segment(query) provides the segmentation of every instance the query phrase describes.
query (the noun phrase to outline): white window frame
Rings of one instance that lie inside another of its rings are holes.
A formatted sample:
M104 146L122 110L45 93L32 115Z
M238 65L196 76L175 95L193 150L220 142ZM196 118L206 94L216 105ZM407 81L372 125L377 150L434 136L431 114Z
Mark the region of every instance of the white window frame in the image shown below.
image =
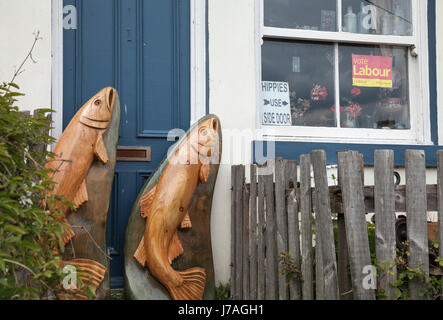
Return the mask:
M257 79L256 89L257 97L257 125L260 140L289 141L351 143L386 144L416 144L431 145L430 118L429 75L427 0L411 0L412 10L413 36L405 36L370 35L341 32L342 18L340 13L337 18L340 29L336 32L268 27L264 27L264 0L255 0L255 35ZM335 43L334 47L336 55L335 80L336 105L339 105L338 66L338 43L381 44L395 45L408 47L409 95L411 129L405 130L323 127L294 126L286 127L268 126L262 124L262 101L261 92L262 70L262 59L261 61L263 39L268 37L275 39L306 40ZM338 0L337 12L341 12L341 0ZM414 58L413 53L418 55Z

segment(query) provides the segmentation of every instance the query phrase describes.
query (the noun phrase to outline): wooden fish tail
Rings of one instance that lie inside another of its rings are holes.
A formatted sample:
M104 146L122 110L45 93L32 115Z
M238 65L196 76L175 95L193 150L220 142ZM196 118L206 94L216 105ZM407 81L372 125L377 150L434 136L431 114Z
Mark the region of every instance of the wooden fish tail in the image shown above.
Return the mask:
M75 233L71 227L69 225L65 219L65 225L68 227L65 230L65 232L62 238L63 243L66 245L71 239L75 237Z
M94 260L86 259L74 259L74 260L62 262L64 266L69 265L77 267L78 278L81 279L85 287L91 287L94 293L99 287L104 279L107 269L107 268L102 265ZM64 293L58 295L59 300L84 300L88 299L83 291L76 289L68 290L68 292Z
M180 272L178 272L183 280L182 285L175 287L168 287L171 297L175 300L202 300L204 294L206 282L206 274L205 269L201 268L193 268Z

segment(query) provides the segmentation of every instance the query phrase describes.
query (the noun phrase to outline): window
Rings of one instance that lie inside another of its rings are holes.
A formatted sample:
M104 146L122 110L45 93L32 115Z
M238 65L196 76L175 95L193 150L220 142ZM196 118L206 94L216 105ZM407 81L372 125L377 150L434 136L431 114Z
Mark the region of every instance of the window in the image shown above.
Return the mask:
M261 70L259 123L266 137L284 140L306 139L377 143L430 143L429 116L427 29L427 1L408 0L260 0L260 62Z

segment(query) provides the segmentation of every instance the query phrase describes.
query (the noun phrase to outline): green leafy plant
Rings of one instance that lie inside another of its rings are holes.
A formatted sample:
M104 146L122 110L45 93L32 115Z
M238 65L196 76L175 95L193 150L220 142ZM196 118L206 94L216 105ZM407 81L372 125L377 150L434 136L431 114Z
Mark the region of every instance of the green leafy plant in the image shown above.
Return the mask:
M395 266L397 270L397 280L390 282L390 285L395 288L395 295L398 300L406 300L410 299L409 284L410 281L418 281L423 283L423 288L419 293L419 295L431 300L441 299L442 285L441 277L434 275L430 275L420 268L411 268L408 264L408 260L410 253L408 250L408 242L404 242L401 247L402 248L397 249L397 255L395 263L386 261L378 265L378 273L381 277L388 273L392 274L393 266ZM441 258L437 257L435 262L441 267L443 266L443 261ZM434 251L439 248L435 243L429 247L430 252ZM383 290L380 293L382 298L385 296Z
M216 300L231 300L232 298L230 292L230 284L229 282L225 284L221 283L216 287Z
M42 109L33 117L25 116L16 105L19 97L23 95L14 81L22 72L22 68L28 59L32 60L32 51L40 38L37 32L32 48L10 82L0 84L0 299L50 299L65 291L62 286L62 280L67 276L63 271L62 256L64 245L62 239L66 226L61 222L63 217L60 211L55 208L54 204L60 202L71 207L72 205L59 196L48 196L54 185L50 178L51 172L45 168L45 162L54 155L44 147L56 141L48 134L52 122L44 115L53 111L49 109ZM83 290L88 297L92 297L92 291L86 287L78 277L78 289ZM81 275L80 269L77 276Z
M47 196L47 191L51 189L52 183L49 178L49 172L43 166L50 153L45 150L39 149L35 146L48 144L54 141L51 137L43 133L50 124L44 113L51 110L42 110L39 117L27 117L20 113L18 107L13 106L21 94L17 92L18 86L12 83L0 85L0 299L21 299L42 298L51 289L57 287L63 274L60 268L61 258L54 250L63 249L61 238L64 232L64 227L59 221L59 212L50 212L46 206L57 199Z
M296 279L301 279L302 275L300 268L297 265L294 261L289 252L284 252L279 254L278 260L282 268L281 269L281 275L286 275L287 281L288 286L290 282Z

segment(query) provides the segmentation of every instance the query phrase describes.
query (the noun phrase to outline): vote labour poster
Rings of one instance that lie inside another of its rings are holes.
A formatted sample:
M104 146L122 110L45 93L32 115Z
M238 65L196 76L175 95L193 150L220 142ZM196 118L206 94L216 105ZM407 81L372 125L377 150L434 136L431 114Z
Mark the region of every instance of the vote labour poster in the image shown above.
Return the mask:
M352 55L352 66L353 70L352 72L353 86L364 87L369 87L392 88L393 84L392 79L392 69L393 61L392 57L380 56L358 55Z
M263 121L262 119L264 125L287 126L291 126L292 124L290 108L289 87L289 84L285 82L279 82L263 81L262 84L263 112Z

